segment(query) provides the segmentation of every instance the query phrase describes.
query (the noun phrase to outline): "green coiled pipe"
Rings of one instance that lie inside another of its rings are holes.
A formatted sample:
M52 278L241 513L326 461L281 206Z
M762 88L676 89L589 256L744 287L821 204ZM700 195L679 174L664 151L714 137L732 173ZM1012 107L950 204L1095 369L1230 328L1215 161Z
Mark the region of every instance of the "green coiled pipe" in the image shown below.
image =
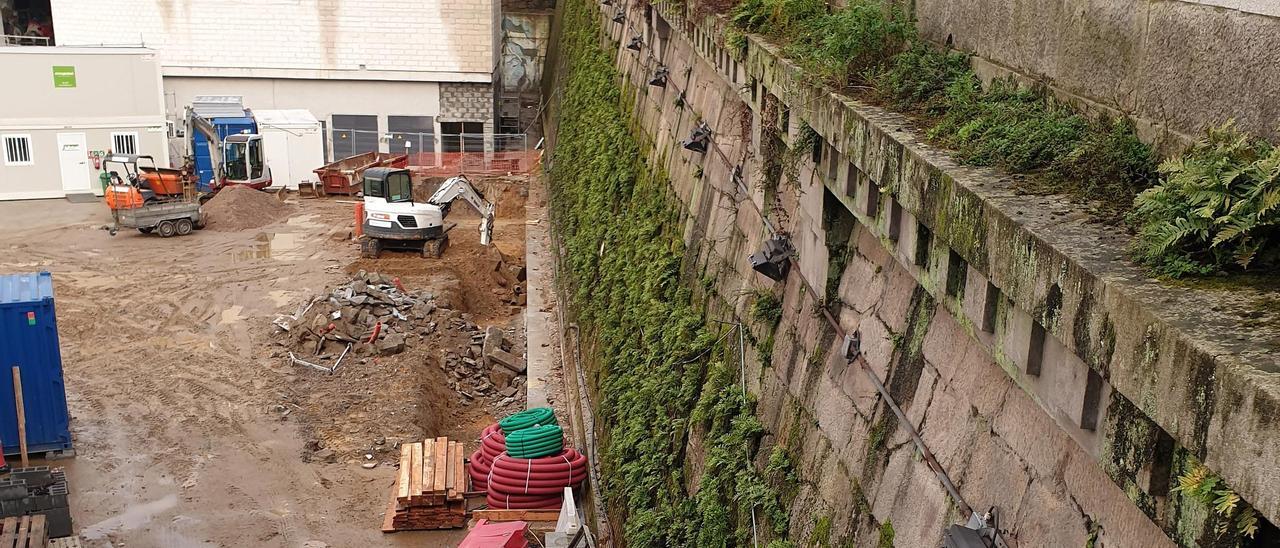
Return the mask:
M527 428L515 431L506 437L506 452L512 457L524 459L534 459L559 454L564 449L564 438L562 428L554 424L546 424Z
M548 407L538 407L519 412L511 415L501 420L499 425L504 435L508 436L517 431L537 425L554 425L558 424L552 409Z

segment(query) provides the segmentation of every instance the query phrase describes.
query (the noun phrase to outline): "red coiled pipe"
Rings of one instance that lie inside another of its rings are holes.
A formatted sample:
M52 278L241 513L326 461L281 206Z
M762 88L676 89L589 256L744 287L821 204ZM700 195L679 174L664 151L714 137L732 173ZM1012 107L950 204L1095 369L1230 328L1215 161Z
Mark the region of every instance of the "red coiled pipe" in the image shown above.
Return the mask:
M481 447L471 455L468 473L472 481L472 489L476 491L488 491L487 480L493 460L505 452L505 438L498 424L494 423L483 430L481 438Z
M572 448L567 448L558 455L534 459L521 459L512 457L504 453L494 458L484 479L488 491L487 502L491 508L524 509L551 509L560 508L564 487L577 487L587 478L587 463L585 457ZM473 475L478 471L473 467Z

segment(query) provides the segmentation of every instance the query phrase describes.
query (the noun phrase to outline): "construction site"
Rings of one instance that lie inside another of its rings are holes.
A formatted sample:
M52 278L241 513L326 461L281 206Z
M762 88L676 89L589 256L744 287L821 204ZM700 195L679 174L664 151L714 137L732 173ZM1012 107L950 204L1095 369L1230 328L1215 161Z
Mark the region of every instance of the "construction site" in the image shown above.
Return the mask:
M0 69L12 75L0 108L0 324L0 434L0 548L156 547L777 548L1280 547L1280 145L1280 7L1230 0L991 0L484 0L406 4L328 0L261 3L254 21L226 21L234 1L0 0ZM368 34L371 22L397 21L407 32Z

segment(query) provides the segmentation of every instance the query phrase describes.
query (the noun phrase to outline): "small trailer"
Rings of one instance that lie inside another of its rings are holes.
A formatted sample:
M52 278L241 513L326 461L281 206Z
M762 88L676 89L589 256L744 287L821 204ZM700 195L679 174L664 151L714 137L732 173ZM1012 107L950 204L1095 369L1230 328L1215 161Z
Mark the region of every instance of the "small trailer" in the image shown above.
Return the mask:
M377 167L406 168L408 164L408 154L393 154L377 152L367 152L335 161L313 170L319 181L318 192L322 194L355 194L361 189L363 174L366 169Z
M171 237L177 235L187 235L195 229L204 228L205 220L199 204L190 202L171 202L167 203L153 203L127 209L115 210L116 225L111 231L112 236L122 227L135 229L144 234L155 232L162 237Z

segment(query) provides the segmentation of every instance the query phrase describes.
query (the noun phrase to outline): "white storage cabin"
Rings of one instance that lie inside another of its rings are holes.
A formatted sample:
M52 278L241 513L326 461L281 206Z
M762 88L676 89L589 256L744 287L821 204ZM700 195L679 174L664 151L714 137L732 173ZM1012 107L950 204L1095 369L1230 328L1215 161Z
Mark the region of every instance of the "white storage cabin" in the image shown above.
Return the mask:
M290 189L297 189L300 181L316 181L313 170L325 165L322 124L306 109L267 110L253 109L253 114L259 132L263 137L264 151L268 165L271 171L273 188L284 186Z

